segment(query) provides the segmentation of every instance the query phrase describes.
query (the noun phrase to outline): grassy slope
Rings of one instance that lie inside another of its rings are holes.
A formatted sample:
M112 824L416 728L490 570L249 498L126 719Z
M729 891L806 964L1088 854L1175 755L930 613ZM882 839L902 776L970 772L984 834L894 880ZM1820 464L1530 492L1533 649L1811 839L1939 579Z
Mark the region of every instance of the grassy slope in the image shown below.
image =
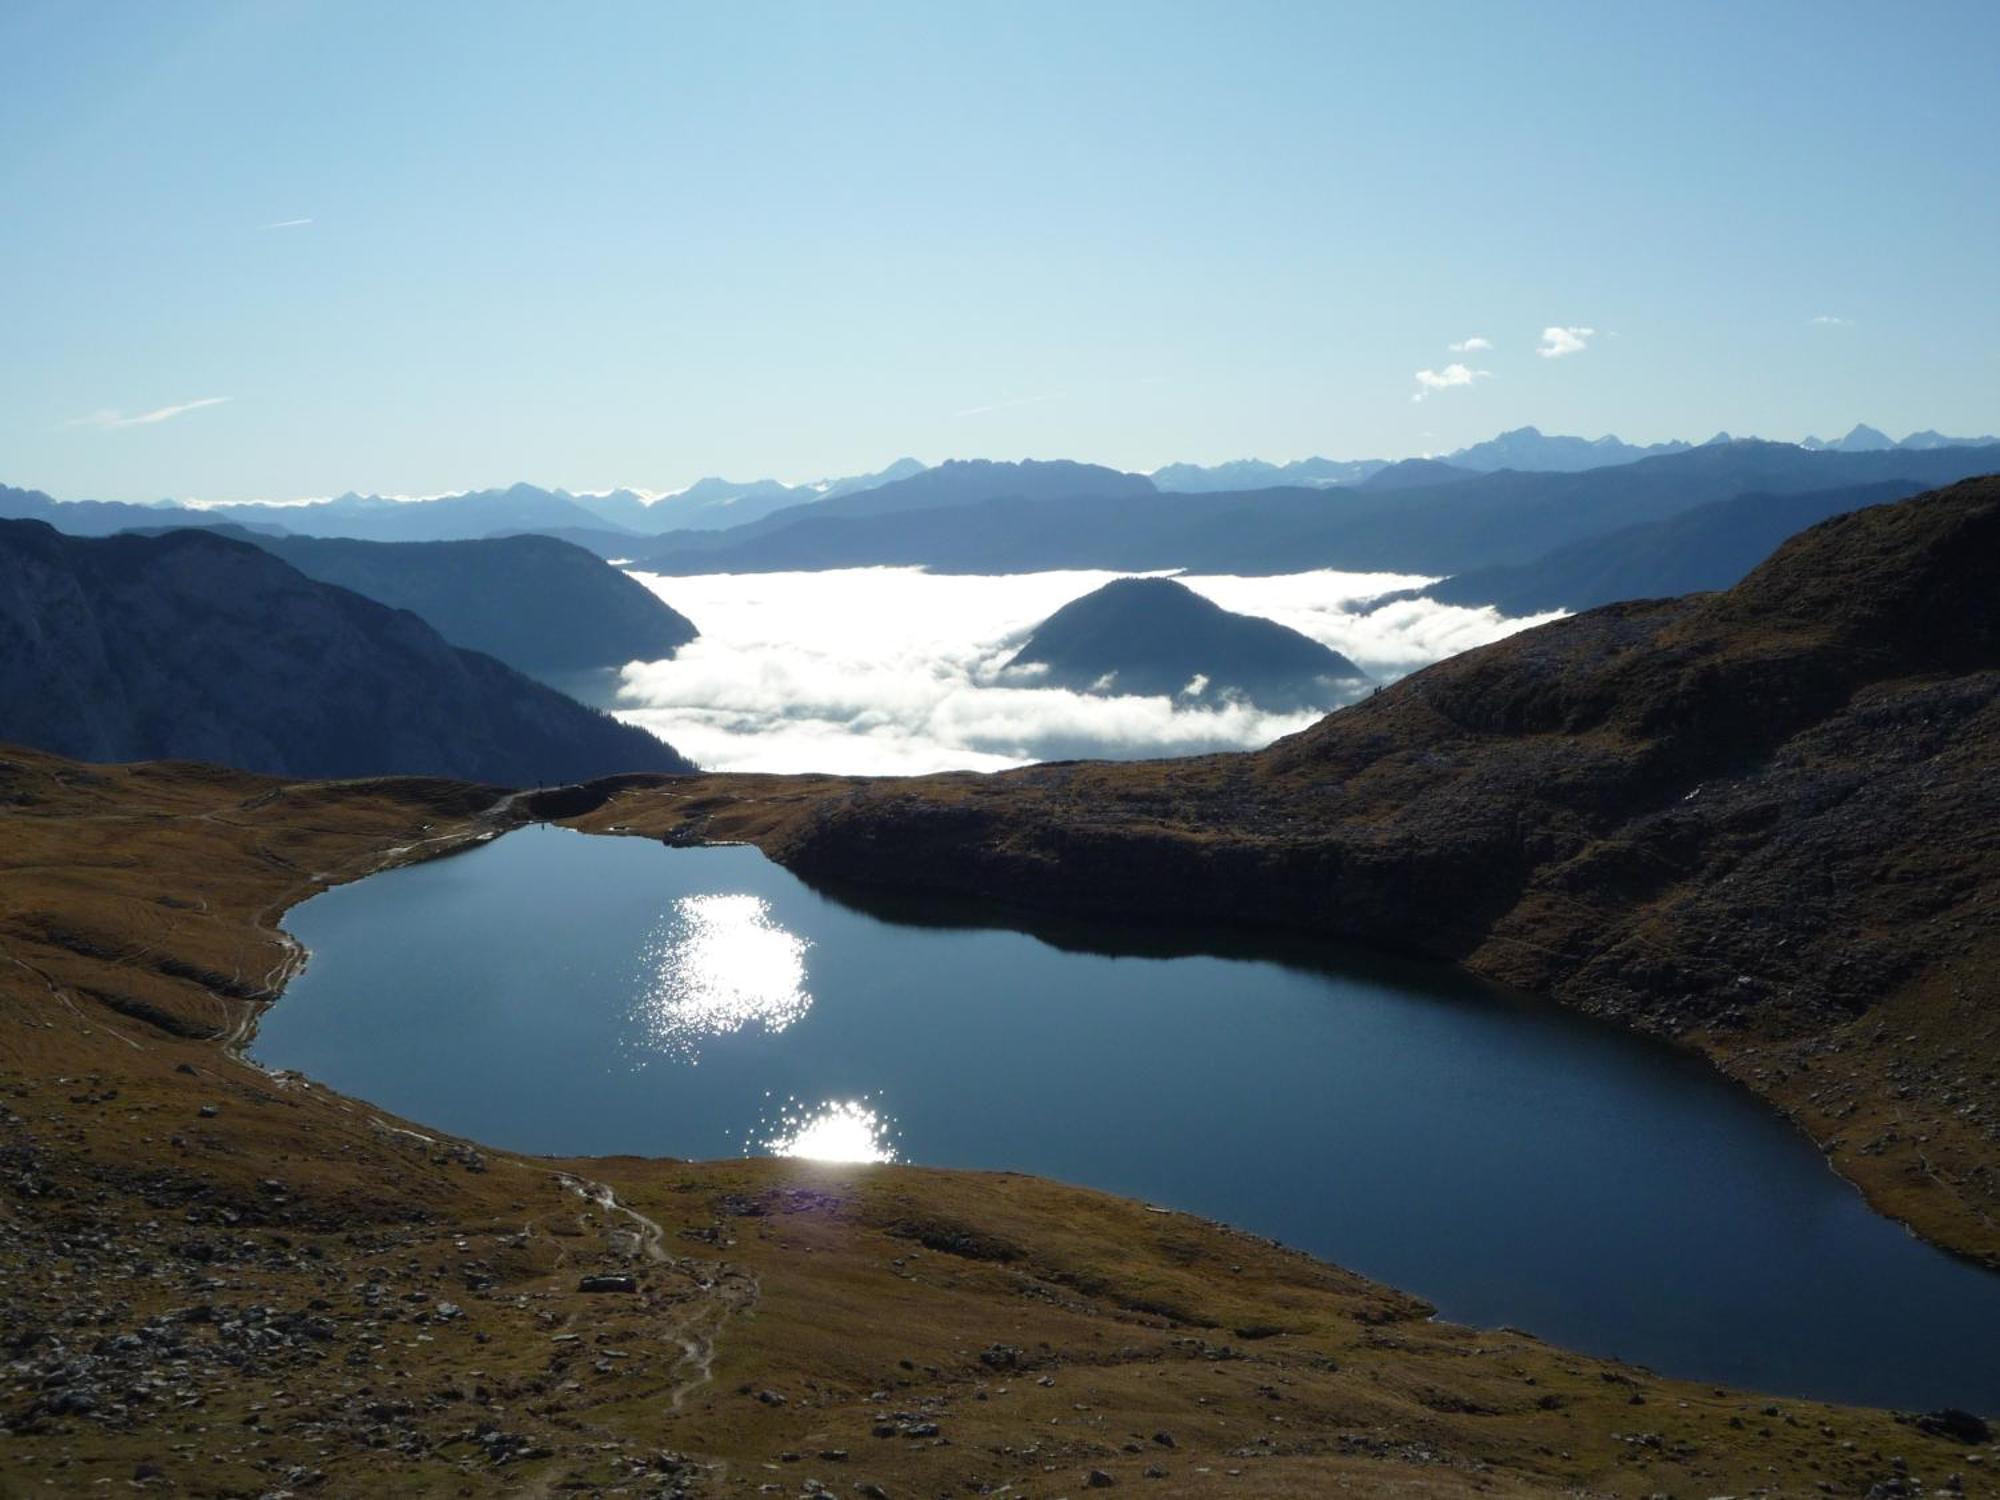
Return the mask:
M899 1496L1013 1486L1009 1494L1073 1494L1094 1467L1160 1495L1613 1493L1859 1492L1900 1458L1927 1480L1963 1469L1972 1494L1985 1482L1966 1449L1875 1413L1717 1392L1552 1349L1524 1336L1430 1323L1416 1300L1215 1224L1025 1177L782 1163L522 1159L431 1134L299 1079L257 1072L228 1050L295 959L273 926L285 907L327 884L488 833L488 790L421 781L297 785L189 766L87 767L9 750L0 785L0 1318L8 1339L0 1495L97 1493L151 1465L182 1494L751 1493L818 1480ZM838 783L730 782L709 829L776 836ZM634 1274L638 1295L580 1295L576 1278L600 1270ZM96 1412L52 1411L73 1390L96 1392ZM644 1222L572 1184L606 1183Z

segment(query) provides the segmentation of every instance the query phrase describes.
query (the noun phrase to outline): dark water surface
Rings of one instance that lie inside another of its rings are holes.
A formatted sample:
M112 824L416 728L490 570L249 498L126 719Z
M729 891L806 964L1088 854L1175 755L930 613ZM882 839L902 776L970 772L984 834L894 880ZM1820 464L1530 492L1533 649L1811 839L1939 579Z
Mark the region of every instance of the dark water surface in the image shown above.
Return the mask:
M264 1020L255 1054L412 1117L520 1152L727 1156L762 1147L828 1102L867 1099L904 1159L940 1166L1021 1169L1231 1221L1429 1298L1452 1320L1520 1327L1553 1341L1686 1375L1790 1394L1913 1407L2000 1409L2000 1278L1950 1258L1876 1215L1772 1112L1692 1059L1554 1008L1502 996L1442 969L1372 961L1320 945L1177 939L1082 927L1037 935L937 915L889 921L814 891L749 848L668 850L655 843L534 827L471 853L338 887L290 913L286 926L311 949L311 964Z

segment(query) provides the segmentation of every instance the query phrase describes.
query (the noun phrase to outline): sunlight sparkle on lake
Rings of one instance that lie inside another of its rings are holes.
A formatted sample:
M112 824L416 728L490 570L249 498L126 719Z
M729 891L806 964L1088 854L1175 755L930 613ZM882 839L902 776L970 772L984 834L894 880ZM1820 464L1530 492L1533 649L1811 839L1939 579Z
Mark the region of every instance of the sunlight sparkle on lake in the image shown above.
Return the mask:
M753 1148L778 1156L833 1163L888 1163L898 1160L898 1151L892 1139L894 1124L870 1105L865 1095L862 1099L830 1100L808 1110L790 1100L769 1137L751 1142Z
M703 1042L758 1024L772 1034L782 1032L809 1011L813 999L805 987L805 955L810 944L773 920L768 902L750 894L706 894L681 897L644 947L641 994L633 1012L640 1045L694 1063Z

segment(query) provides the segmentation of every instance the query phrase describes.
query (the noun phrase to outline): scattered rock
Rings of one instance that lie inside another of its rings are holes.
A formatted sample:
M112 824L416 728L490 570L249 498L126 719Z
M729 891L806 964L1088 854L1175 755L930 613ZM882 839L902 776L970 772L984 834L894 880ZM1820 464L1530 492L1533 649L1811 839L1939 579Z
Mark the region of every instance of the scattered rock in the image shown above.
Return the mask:
M1990 1424L1972 1413L1959 1409L1945 1408L1914 1417L1912 1424L1916 1429L1929 1435L1943 1437L1968 1445L1992 1442L1993 1434Z

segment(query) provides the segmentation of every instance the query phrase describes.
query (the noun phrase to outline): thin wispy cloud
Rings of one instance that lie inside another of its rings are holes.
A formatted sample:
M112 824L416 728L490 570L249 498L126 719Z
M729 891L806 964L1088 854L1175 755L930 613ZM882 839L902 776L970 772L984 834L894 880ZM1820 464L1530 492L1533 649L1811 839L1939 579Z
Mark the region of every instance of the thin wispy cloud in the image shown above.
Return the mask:
M1810 324L1818 326L1852 326L1852 320L1845 317L1828 314L1819 314L1808 320Z
M291 229L309 226L316 222L310 217L300 217L267 223L260 227L266 230L276 230Z
M1429 393L1470 386L1479 380L1492 377L1490 371L1472 368L1461 362L1454 362L1441 369L1420 369L1413 374L1420 388L1411 399L1420 403Z
M1536 353L1541 357L1549 359L1559 358L1582 352L1587 349L1589 340L1597 334L1595 328L1579 326L1550 326L1543 329Z
M1457 342L1447 345L1448 352L1459 353L1487 352L1494 348L1493 343L1485 337L1476 335Z
M226 403L233 398L226 396L214 396L162 407L143 413L127 415L114 410L102 410L82 417L71 419L65 426L83 426L101 429L115 429L153 425L167 421L193 411Z
M1048 393L1040 395L1006 400L965 409L954 413L954 417L961 419L1034 405L1062 399L1061 393Z

